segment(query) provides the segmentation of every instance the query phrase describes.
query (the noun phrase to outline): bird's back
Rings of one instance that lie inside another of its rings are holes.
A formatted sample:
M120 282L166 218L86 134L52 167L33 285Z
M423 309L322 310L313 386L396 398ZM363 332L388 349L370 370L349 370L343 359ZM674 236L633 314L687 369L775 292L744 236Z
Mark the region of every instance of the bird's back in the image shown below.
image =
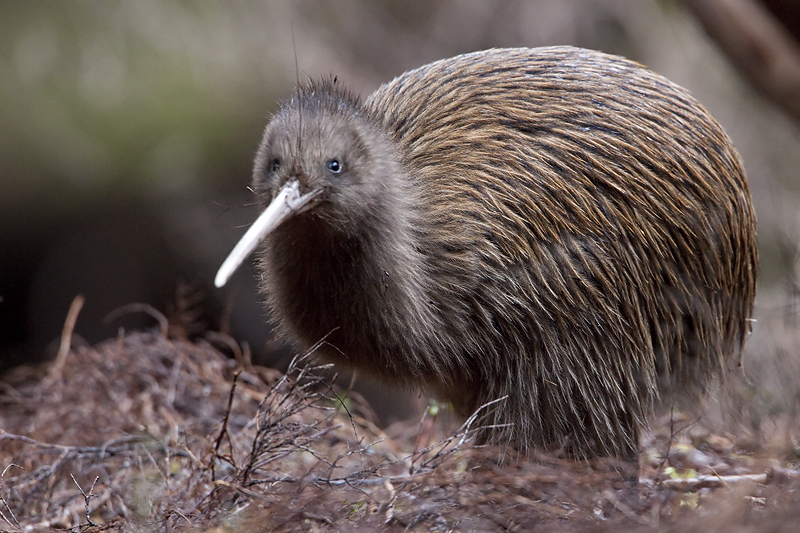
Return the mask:
M610 428L639 423L653 396L658 372L696 383L736 358L742 346L754 303L756 269L755 218L741 161L721 127L684 89L628 60L586 50L561 48L490 50L439 61L409 72L380 87L364 105L398 142L425 223L418 228L420 248L435 278L430 294L455 334L468 339L458 345L476 371L464 381L502 375L509 377L494 393L517 382L528 405L510 406L521 411L556 409L565 421L535 420L522 433L543 432L542 441L582 424L590 428L581 440L602 443Z

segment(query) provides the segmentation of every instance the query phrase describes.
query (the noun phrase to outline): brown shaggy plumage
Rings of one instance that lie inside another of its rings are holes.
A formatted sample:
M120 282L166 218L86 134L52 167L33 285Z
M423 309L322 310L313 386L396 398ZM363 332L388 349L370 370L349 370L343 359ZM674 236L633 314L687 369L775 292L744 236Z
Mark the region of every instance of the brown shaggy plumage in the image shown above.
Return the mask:
M755 217L741 160L721 127L686 90L628 60L583 49L557 48L488 50L439 61L409 72L382 86L362 104L333 81L305 85L279 110L267 128L255 163L254 182L258 197L266 205L288 178L298 179L302 190L321 190L312 208L285 221L266 238L260 263L269 304L287 338L306 348L324 338L323 357L395 384L427 387L466 415L492 399L508 396L498 409L485 413L483 441L510 443L520 448L561 446L575 456L635 456L639 430L658 393L658 380L695 384L737 362L748 328L754 300L757 262Z

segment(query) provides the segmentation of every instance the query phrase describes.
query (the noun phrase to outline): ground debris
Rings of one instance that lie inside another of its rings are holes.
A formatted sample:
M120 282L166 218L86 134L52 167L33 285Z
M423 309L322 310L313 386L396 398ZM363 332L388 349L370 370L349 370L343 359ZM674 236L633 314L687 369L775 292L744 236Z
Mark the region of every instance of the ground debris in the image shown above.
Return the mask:
M391 437L375 426L358 397L332 388L332 369L307 357L297 357L285 375L251 365L246 358L230 359L216 349L222 334L195 342L169 338L163 330L127 334L92 347L76 348L60 359L59 367L19 368L5 376L0 385L0 525L2 531L256 531L614 531L793 531L800 516L800 486L795 465L740 452L733 437L716 435L694 423L676 429L677 415L657 422L645 442L637 480L635 466L614 460L574 461L545 453L519 458L511 451L471 446L474 418L458 428L439 427L437 435ZM418 442L437 443L417 451Z

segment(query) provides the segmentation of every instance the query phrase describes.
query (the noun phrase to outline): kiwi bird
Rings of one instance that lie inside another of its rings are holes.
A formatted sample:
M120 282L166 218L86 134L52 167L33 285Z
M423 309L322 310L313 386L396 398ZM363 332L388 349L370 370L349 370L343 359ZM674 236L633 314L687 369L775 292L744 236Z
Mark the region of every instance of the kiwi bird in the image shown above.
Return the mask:
M301 349L326 339L318 352L328 360L392 384L421 387L468 415L497 398L506 399L479 413L481 442L509 444L524 451L536 448L559 449L574 457L636 457L639 433L665 382L691 387L734 366L740 358L753 308L757 267L756 222L742 161L723 129L687 91L639 65L619 57L569 46L532 49L492 49L438 61L408 72L383 85L362 102L334 80L302 84L271 118L254 162L254 193L266 208L220 269L215 284L222 286L239 264L258 246L261 286L281 332Z

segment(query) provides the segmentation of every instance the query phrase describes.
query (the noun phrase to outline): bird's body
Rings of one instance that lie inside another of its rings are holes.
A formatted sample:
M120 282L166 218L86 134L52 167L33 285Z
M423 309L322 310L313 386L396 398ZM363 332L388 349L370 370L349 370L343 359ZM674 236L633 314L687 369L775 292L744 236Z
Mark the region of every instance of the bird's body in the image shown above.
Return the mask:
M409 72L380 87L362 104L332 82L306 85L277 112L267 129L253 171L256 194L266 206L291 181L304 199L301 207L292 207L265 238L260 264L269 304L285 336L306 349L324 338L322 356L390 383L427 387L466 416L493 399L508 397L481 417L484 441L510 443L522 449L559 446L575 456L636 455L638 431L657 394L659 377L668 375L673 382L699 383L739 358L752 312L756 272L755 218L741 161L722 129L684 89L628 60L582 49L556 48L490 50L439 61Z

